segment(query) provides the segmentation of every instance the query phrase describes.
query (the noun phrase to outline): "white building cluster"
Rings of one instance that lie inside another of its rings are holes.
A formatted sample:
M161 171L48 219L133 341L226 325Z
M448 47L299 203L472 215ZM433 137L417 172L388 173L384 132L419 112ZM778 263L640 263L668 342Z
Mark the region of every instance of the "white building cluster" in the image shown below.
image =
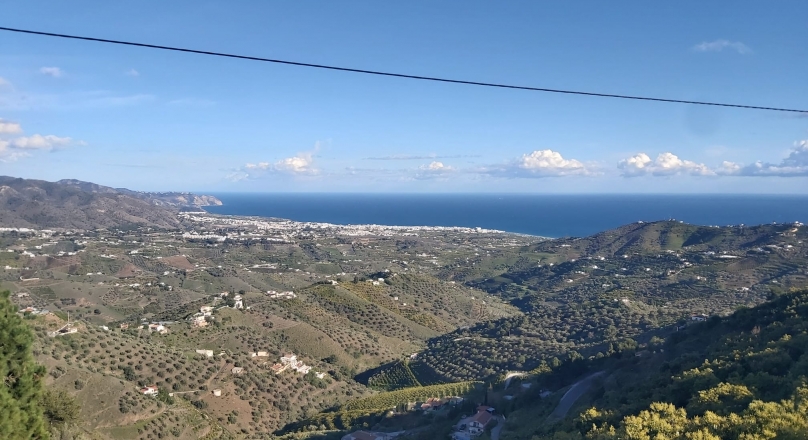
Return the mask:
M311 237L317 237L338 235L353 236L383 236L381 237L408 235L417 236L419 232L445 232L475 234L489 234L506 233L502 231L480 228L458 227L424 226L398 226L369 224L365 225L339 225L327 223L309 222L300 222L288 220L275 220L247 217L213 216L207 213L183 212L178 215L184 220L202 225L209 225L214 228L233 228L234 232L214 233L205 230L209 227L203 226L199 231L186 232L181 236L185 239L196 240L208 240L222 242L228 240L241 241L259 238L263 240L282 242L293 242L294 238L302 236Z
M292 299L298 297L295 293L291 291L279 292L271 290L266 293L268 297L275 299Z

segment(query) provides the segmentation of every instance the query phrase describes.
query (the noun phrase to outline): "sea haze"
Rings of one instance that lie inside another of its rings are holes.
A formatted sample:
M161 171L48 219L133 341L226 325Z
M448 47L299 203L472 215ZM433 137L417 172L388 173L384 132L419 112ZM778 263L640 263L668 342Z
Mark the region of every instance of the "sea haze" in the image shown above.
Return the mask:
M225 205L205 208L210 212L220 214L273 217L302 221L342 224L373 224L415 226L456 226L477 227L550 237L585 236L632 222L674 219L701 225L750 225L775 222L808 221L808 196L760 195L573 195L459 194L319 194L311 193L277 194L251 194L223 193L216 195Z

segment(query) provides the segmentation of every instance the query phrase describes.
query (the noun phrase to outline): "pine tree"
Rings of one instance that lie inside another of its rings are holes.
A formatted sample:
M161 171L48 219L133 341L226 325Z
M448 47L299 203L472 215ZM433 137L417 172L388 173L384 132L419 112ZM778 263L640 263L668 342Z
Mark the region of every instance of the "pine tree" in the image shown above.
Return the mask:
M29 439L45 439L49 437L44 417L41 398L43 390L42 380L45 373L44 367L36 364L31 353L33 338L31 331L17 314L14 306L9 300L9 292L0 292L0 375L4 381L0 388L0 435L6 440Z

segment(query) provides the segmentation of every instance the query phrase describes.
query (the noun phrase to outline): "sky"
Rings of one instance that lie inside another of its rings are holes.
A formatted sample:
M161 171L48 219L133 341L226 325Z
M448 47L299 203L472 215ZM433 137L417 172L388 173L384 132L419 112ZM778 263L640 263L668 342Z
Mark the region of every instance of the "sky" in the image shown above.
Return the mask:
M0 175L51 180L70 178L144 191L244 192L426 192L611 193L806 193L808 189L808 116L804 114L608 99L408 80L11 33L0 31ZM277 2L273 1L0 1L0 26L391 72L569 90L808 109L808 2L801 0L770 2L658 2L414 1Z

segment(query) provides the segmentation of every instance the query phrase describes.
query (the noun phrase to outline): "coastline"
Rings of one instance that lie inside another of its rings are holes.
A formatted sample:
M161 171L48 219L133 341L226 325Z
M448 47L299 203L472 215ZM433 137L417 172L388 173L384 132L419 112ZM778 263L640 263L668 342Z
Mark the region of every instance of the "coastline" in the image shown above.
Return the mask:
M630 194L624 195L559 195L423 194L264 194L214 194L224 205L204 207L207 214L281 218L295 221L347 226L362 225L416 226L480 228L542 238L585 237L641 220L648 222L674 219L701 226L726 226L736 224L767 224L808 220L808 196L788 197L764 195L702 196L674 195L654 196Z
M391 235L415 235L419 232L447 232L469 234L515 236L546 241L554 238L487 228L456 226L432 226L424 225L414 226L370 224L342 224L322 222L308 222L272 217L236 215L211 213L204 211L186 211L178 214L181 219L195 223L211 224L218 220L223 224L219 226L244 227L249 227L268 232L283 233L298 233L304 231L318 231L349 236L378 235L384 236ZM205 234L209 236L221 237L215 234Z

